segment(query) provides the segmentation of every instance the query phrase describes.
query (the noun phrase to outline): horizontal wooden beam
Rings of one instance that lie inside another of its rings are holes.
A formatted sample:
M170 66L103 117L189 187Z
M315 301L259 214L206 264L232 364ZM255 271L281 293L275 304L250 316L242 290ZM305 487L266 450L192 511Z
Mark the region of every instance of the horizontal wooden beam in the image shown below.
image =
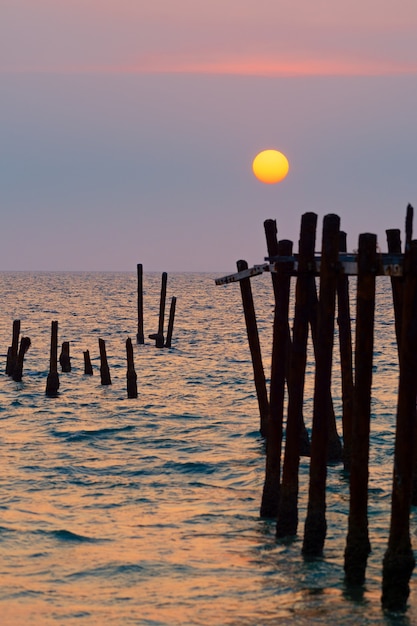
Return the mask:
M267 272L276 273L279 263L287 263L290 261L293 263L292 276L298 276L298 255L294 255L290 257L275 257L265 258L265 263L257 265L242 271L219 278L215 279L215 285L223 285L239 281L245 278L249 278ZM385 253L381 253L378 257L377 263L374 269L376 276L402 276L403 272L403 254L396 255ZM341 274L352 276L356 276L358 272L357 263L357 254L353 253L344 253L339 255L338 268ZM320 256L316 256L314 266L309 269L309 273L319 276L320 272L320 266L321 260Z

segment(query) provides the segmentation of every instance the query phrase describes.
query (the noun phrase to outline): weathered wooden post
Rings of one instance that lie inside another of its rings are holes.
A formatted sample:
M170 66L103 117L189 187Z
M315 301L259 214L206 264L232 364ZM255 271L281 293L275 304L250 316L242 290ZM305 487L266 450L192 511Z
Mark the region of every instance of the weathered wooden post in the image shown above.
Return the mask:
M159 319L158 328L158 332L153 334L149 335L149 338L156 340L156 347L160 348L164 348L164 325L165 307L166 301L167 279L167 273L163 271L162 276L160 298Z
M165 347L169 348L171 347L174 322L176 306L176 300L177 300L175 296L173 296L171 300L170 310L169 317L168 325L167 334L165 342Z
M402 276L391 276L391 285L393 301L397 347L398 351L400 350L401 336L402 310L403 306L403 287L404 281ZM386 232L388 252L392 254L401 254L401 233L400 229L388 229Z
M328 396L325 404L327 412L329 429L328 431L327 458L328 462L337 462L343 460L343 450L342 443L338 434L331 391L330 387L328 390ZM319 341L318 329L319 307L316 288L315 278L312 276L309 283L310 295L310 305L309 309L310 317L310 324L315 358L317 363L317 353Z
M12 376L14 381L19 382L22 380L23 367L24 361L24 357L29 348L31 344L31 341L29 337L22 337L21 339L20 346Z
M383 562L382 605L387 610L401 611L405 609L409 593L409 581L415 565L415 561L410 539L410 526L409 521L411 501L413 464L416 421L417 341L417 240L413 240L406 249L404 261L404 294L399 363L400 369L394 462L390 529L388 547Z
M67 341L66 341L62 343L61 352L59 359L59 362L61 366L62 372L66 373L71 372L70 346L69 342Z
M264 486L260 513L262 517L277 517L279 498L283 417L288 348L288 319L292 262L280 262L277 266L277 271L275 275L276 297L273 331L273 337L270 390L270 412L267 429L266 454L266 466ZM278 243L278 256L292 256L292 241L283 240Z
M343 416L342 420L343 430L343 459L345 472L349 472L350 467L351 446L352 442L353 392L354 387L353 383L352 352L352 339L349 296L349 277L342 273L338 278L337 287L337 320L339 331L339 343L340 355ZM339 250L342 253L346 253L347 249L346 232L340 231Z
M375 296L375 279L377 268L377 235L366 233L359 236L355 349L355 377L351 440L350 485L350 499L349 518L344 567L346 582L352 585L362 585L365 579L365 572L370 546L368 531L368 513L369 446L374 335Z
M6 369L6 375L12 376L14 371L17 359L19 342L20 328L21 324L20 320L14 320L13 323L12 339L12 343L8 350L7 354Z
M300 442L305 440L302 434L304 428L303 407L309 319L309 293L308 284L310 280L310 274L315 272L315 260L314 256L315 246L317 214L309 212L302 216L300 233L298 263L298 272L295 291L295 302L292 343L290 357L288 386L289 390L285 451L277 519L276 533L277 537L291 536L297 534L298 518L298 502Z
M138 394L137 389L137 375L134 366L134 361L132 341L129 337L126 341L127 365L127 392L128 398L137 398Z
M144 335L143 312L143 264L137 264L137 310L138 316L137 339L137 344L144 344Z
M87 351L83 351L84 363L84 374L87 375L93 375L93 371L89 350L85 350Z
M104 385L112 385L111 380L106 351L105 341L99 337L100 364L100 368L101 384Z
M251 287L250 278L245 278L239 281L249 346L251 354L255 385L260 415L260 432L264 437L267 433L267 424L269 416L269 404L264 371L262 360L256 317ZM237 261L237 268L238 272L248 269L248 264L244 259Z
M51 397L56 396L60 385L58 372L57 367L58 343L58 321L51 321L51 334L50 357L50 364L49 373L47 377L46 391L46 395Z
M270 259L279 256L277 233L277 227L276 220L270 219L264 220L264 228L267 246L268 256ZM290 386L289 375L289 365L292 342L291 333L289 323L287 323L287 339L286 344L287 352L285 356L287 385L288 391ZM303 414L301 414L302 425L302 429L300 437L300 443L303 453L307 455L309 454L310 447L307 429L305 428ZM280 288L278 286L281 279L278 276L276 272L271 272L272 283L273 287L275 306L277 306Z
M326 503L327 452L329 423L327 407L330 396L335 308L335 299L338 271L339 231L340 219L337 215L332 214L324 216L320 277L319 314L318 318L316 360L314 395L313 418L308 506L302 551L305 556L321 556L326 534L327 526L325 513Z

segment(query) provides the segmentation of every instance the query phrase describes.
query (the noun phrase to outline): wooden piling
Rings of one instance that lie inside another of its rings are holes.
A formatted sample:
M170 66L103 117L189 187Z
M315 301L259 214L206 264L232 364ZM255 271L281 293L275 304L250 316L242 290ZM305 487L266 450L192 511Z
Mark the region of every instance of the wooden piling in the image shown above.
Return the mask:
M344 471L349 472L350 468L350 463L352 439L353 397L354 388L353 379L352 338L349 297L349 277L342 273L338 278L337 285L337 319L339 334L339 342L341 373L342 401L343 454ZM341 231L339 234L339 251L343 253L347 251L347 237L345 232Z
M269 415L269 403L260 346L258 330L252 292L250 278L245 278L239 281L249 346L251 354L255 385L260 415L260 432L264 437L267 433L267 426ZM248 263L244 260L238 260L237 265L238 272L248 268Z
M167 279L167 273L163 271L162 276L160 298L159 316L158 331L159 332L149 335L149 338L154 339L156 343L156 347L160 348L164 348L164 327L165 307L166 301Z
M402 612L406 607L409 591L409 581L415 565L415 561L410 539L410 525L409 521L411 500L413 460L416 420L417 342L417 240L412 240L406 247L404 262L404 295L399 362L400 368L394 461L390 530L387 550L383 562L382 604L385 609Z
M66 373L71 372L70 345L68 341L62 342L61 353L59 358L59 362L61 366L62 372Z
M335 298L337 283L340 219L337 215L332 214L324 216L320 278L319 314L318 318L315 380L311 453L309 494L307 515L305 523L304 537L302 551L305 556L321 556L325 539L327 526L325 513L326 505L326 484L327 466L326 468L329 423L327 407L330 396L335 308Z
M273 339L271 369L270 396L270 412L267 429L265 478L260 513L262 517L277 517L279 498L283 419L288 347L288 319L292 262L279 264L275 282L276 288L276 298L273 331ZM283 240L278 243L278 256L292 256L292 241Z
M342 443L338 434L332 396L330 387L324 405L326 410L328 423L327 450L327 461L331 463L338 462L343 460L343 448ZM317 364L317 353L319 349L318 318L319 318L319 303L316 288L315 278L312 276L309 283L310 297L310 305L309 309L311 330L315 359Z
M84 363L84 374L87 375L93 375L93 371L89 350L85 350L87 351L83 351Z
M137 264L137 312L138 316L137 339L137 344L144 344L144 334L143 311L143 264Z
M18 354L19 340L20 330L21 324L20 320L13 320L12 343L8 350L7 354L6 369L6 375L12 376L15 368Z
M276 533L277 537L291 536L297 534L298 518L299 460L301 451L300 442L304 441L303 432L304 427L303 409L309 318L309 295L308 284L310 280L310 273L315 271L315 262L314 257L317 219L317 214L309 212L302 215L299 244L298 271L295 292L295 303L292 342L290 355L288 387L289 391L285 451L277 519Z
M165 342L165 347L169 348L171 347L173 330L175 314L176 306L176 300L177 300L175 296L173 296L171 300L170 310L169 317L168 325L167 334Z
M23 367L24 361L24 357L29 348L31 344L31 341L29 337L22 337L20 342L20 346L18 354L16 359L14 368L12 376L14 381L19 382L22 380Z
M391 276L391 285L393 302L395 326L395 330L397 345L398 352L400 348L401 336L402 311L403 305L403 287L404 281L402 276ZM388 252L392 254L401 254L401 233L400 229L388 229L386 232Z
M104 385L112 385L111 380L106 351L105 341L99 337L100 364L100 368L101 384Z
M56 396L60 385L58 372L57 367L58 339L58 321L51 321L51 333L50 356L50 364L49 373L47 378L46 391L46 395L51 397Z
M346 582L351 585L362 585L365 579L365 572L370 546L368 531L368 513L369 443L371 408L371 394L374 338L375 294L375 278L377 267L377 235L366 233L359 236L357 296L355 353L355 377L351 440L350 487L350 502L348 528L344 566Z
M134 361L132 341L129 337L126 341L127 367L127 392L128 398L137 398L138 394L137 389L137 375L134 366Z

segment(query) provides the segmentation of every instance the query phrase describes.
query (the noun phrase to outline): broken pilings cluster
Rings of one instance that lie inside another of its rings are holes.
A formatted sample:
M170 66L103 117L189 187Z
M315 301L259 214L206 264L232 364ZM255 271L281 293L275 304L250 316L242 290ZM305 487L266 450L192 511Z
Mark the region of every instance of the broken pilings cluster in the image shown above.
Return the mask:
M164 333L165 312L166 304L167 284L168 276L166 272L162 273L160 296L159 306L158 329L156 333L152 333L147 336L154 341L157 348L171 348L172 344L172 339L177 298L174 295L171 299L167 332L166 339ZM137 264L137 312L138 316L137 335L137 344L145 344L144 335L144 318L143 295L143 264Z
M409 523L411 503L417 504L417 435L416 420L417 340L417 240L412 239L413 208L407 206L405 246L402 254L400 231L396 229L387 230L388 255L384 255L377 250L376 235L368 233L360 234L358 253L346 254L346 234L340 231L340 218L333 214L324 217L321 256L314 254L317 215L308 212L302 216L298 255L292 255L289 241L278 241L275 220L264 222L268 251L265 265L249 268L245 261L238 261L238 273L215 281L218 285L239 281L261 419L261 433L266 436L265 478L260 511L262 517L276 518L276 537L296 536L298 523L299 458L303 451L303 401L308 333L310 327L315 359L315 370L308 501L302 549L305 558L322 557L326 534L326 484L328 463L343 462L345 475L349 476L350 493L348 523L344 561L345 580L348 587L360 588L365 582L367 561L371 546L368 527L368 484L375 308L375 280L377 275L390 276L391 281L399 362L399 379L389 540L382 567L382 606L389 611L405 611L409 594L409 582L415 563L411 544ZM266 386L250 280L264 271L271 272L275 304L272 338L271 374L267 418L264 418ZM333 356L333 341L336 318L338 323L341 374L343 446L337 430L330 388ZM355 347L353 360L351 320L349 308L349 275L357 275ZM285 332L288 322L288 286L292 275L296 277L294 312L292 332ZM283 421L283 389L286 383L288 393L285 450L282 455ZM315 276L320 276L320 292L317 298ZM282 477L280 465L283 456Z

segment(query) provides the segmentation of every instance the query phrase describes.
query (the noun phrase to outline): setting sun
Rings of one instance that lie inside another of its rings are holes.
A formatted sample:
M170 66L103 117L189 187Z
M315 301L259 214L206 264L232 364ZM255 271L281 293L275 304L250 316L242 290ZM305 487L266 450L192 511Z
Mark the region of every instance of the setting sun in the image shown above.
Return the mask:
M268 149L257 154L253 161L252 166L253 172L257 179L264 183L271 184L277 183L283 180L287 176L289 169L289 164L288 160L284 154L274 149Z

